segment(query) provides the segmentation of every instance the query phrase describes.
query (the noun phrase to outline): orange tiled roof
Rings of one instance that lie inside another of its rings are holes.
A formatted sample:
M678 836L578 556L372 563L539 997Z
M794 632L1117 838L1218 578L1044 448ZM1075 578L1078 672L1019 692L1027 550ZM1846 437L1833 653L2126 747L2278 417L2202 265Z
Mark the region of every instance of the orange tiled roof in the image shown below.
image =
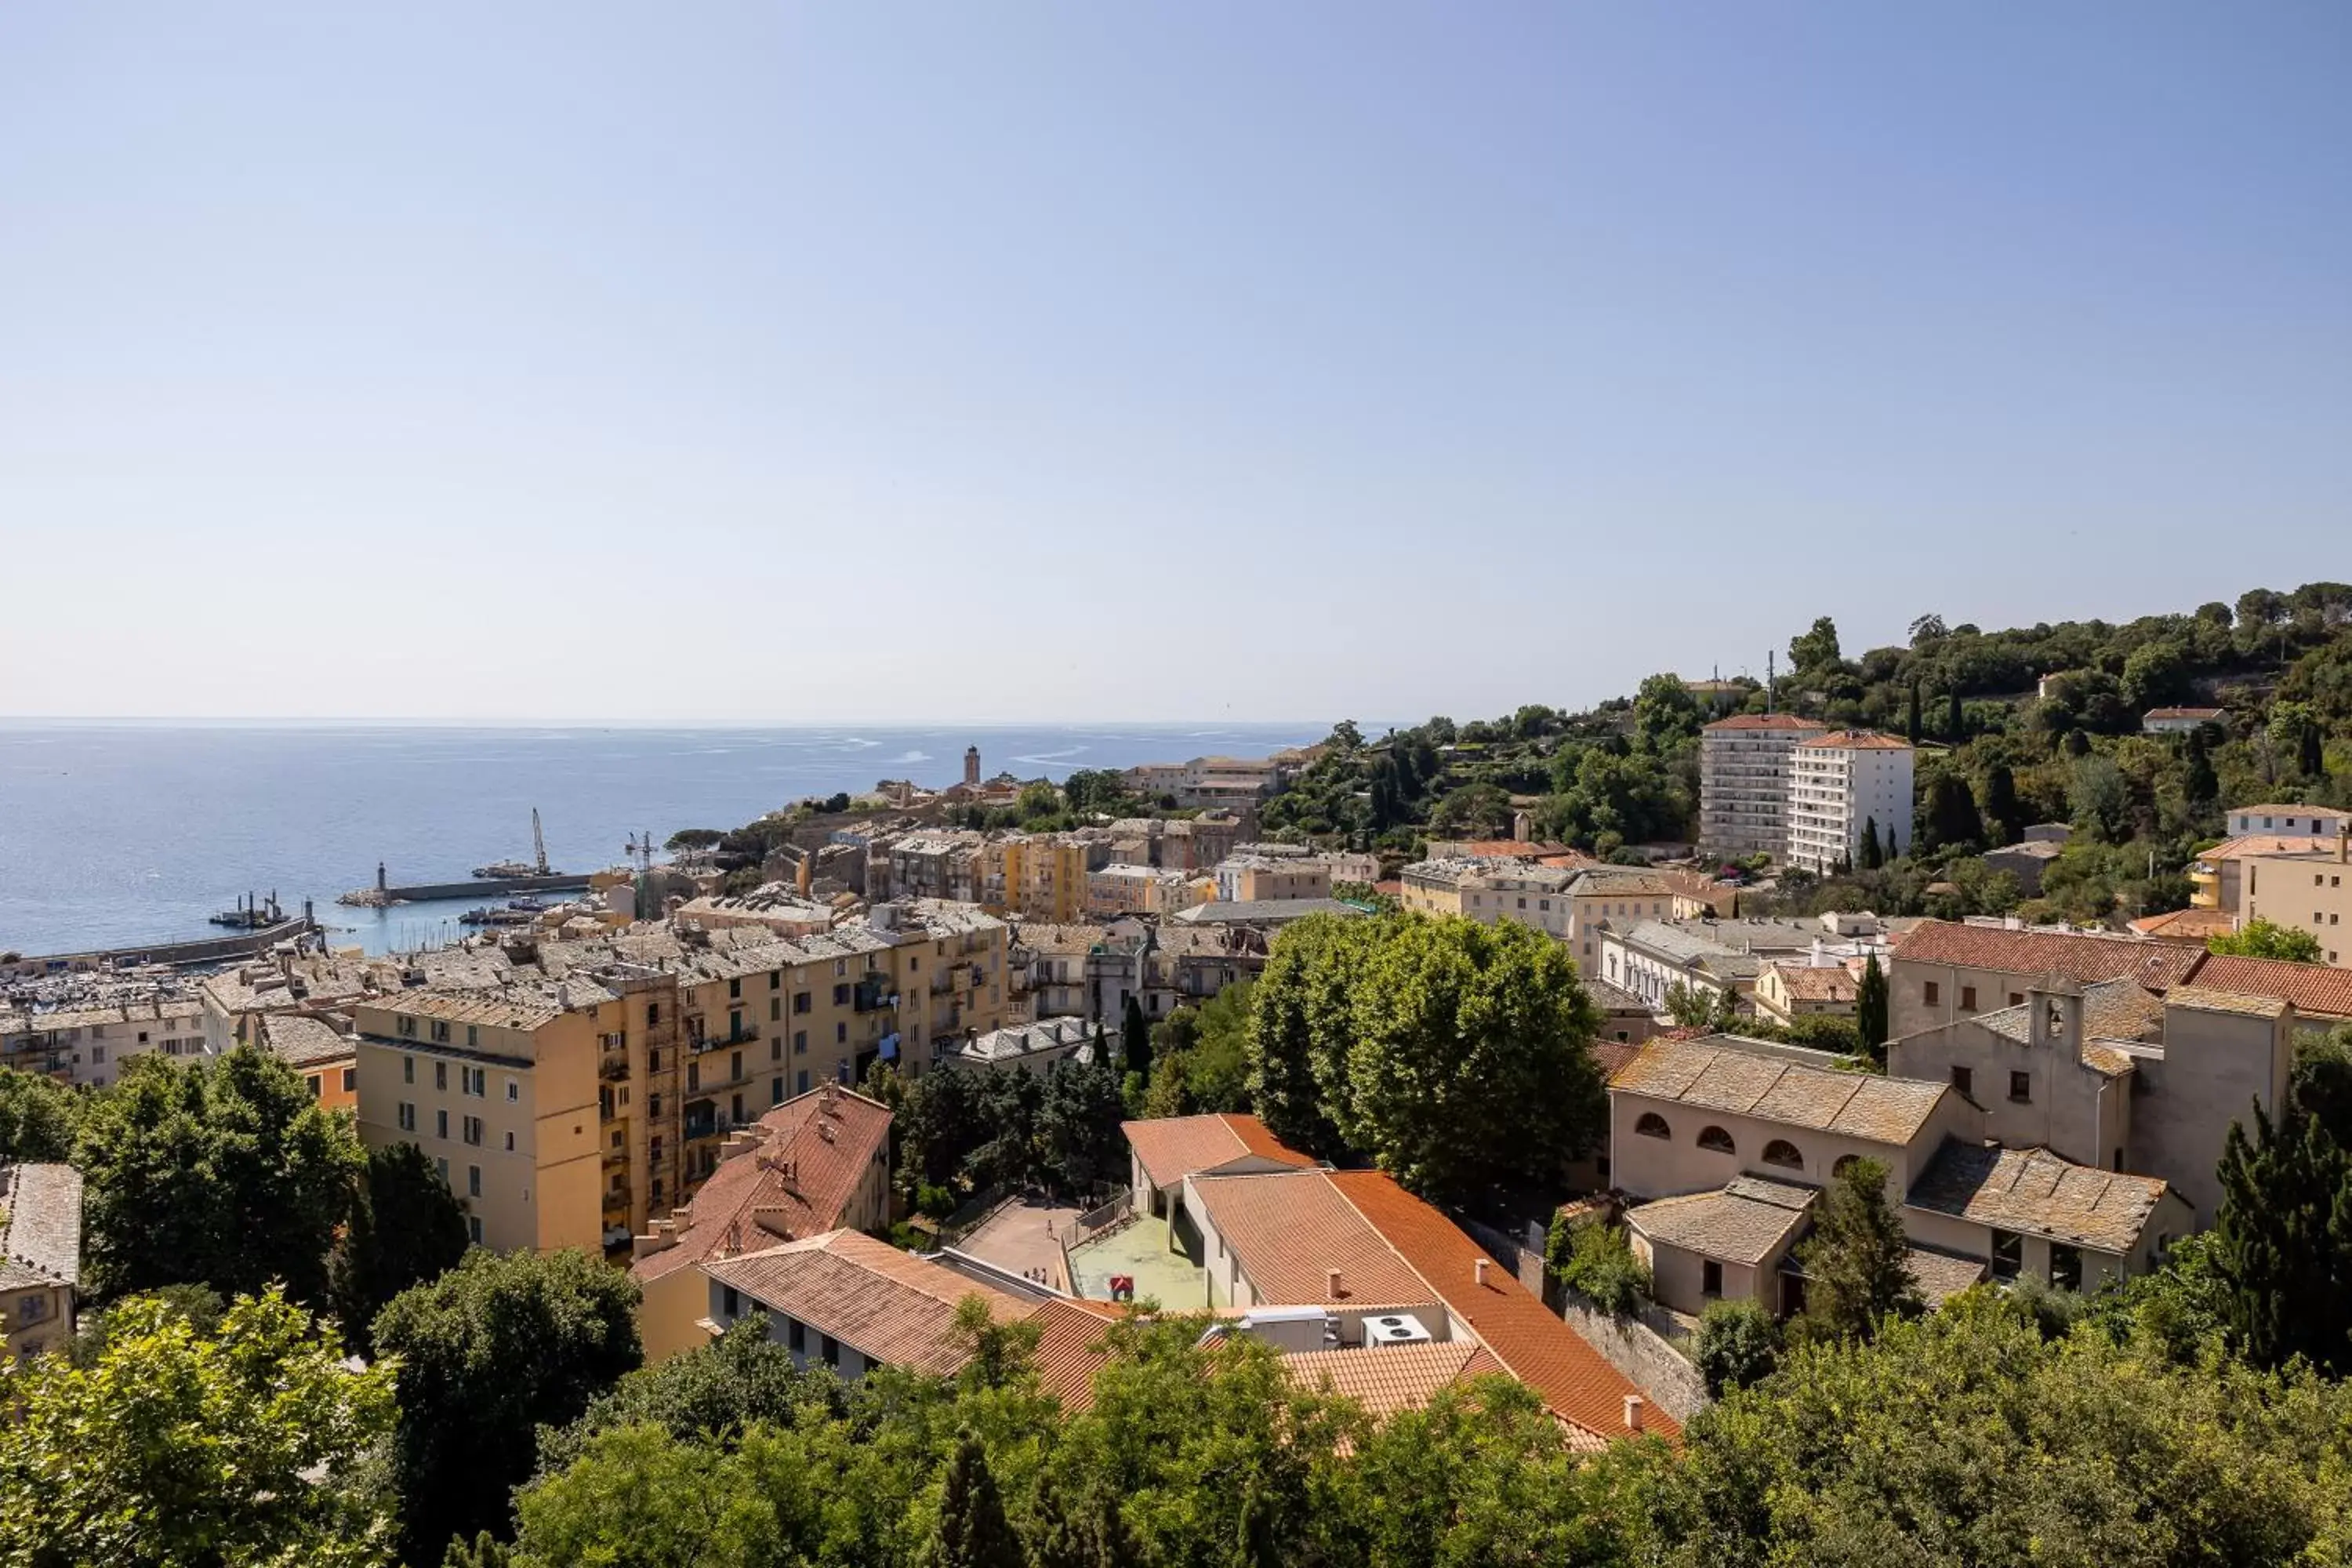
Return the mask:
M1202 1177L1192 1186L1211 1224L1235 1255L1261 1300L1286 1305L1315 1304L1403 1308L1427 1304L1432 1299L1428 1286L1403 1264L1375 1226L1352 1207L1325 1171L1301 1171L1263 1174ZM1328 1270L1340 1270L1340 1290L1335 1298L1328 1289Z
M1487 1256L1470 1237L1431 1205L1407 1193L1383 1172L1333 1172L1327 1177L1438 1296L1453 1316L1467 1323L1504 1369L1538 1392L1554 1412L1600 1440L1623 1433L1625 1395L1642 1392L1501 1266L1489 1261L1484 1285L1478 1283L1476 1263ZM1680 1425L1653 1404L1644 1414L1645 1429L1675 1438Z
M761 1140L756 1151L735 1152L722 1162L691 1200L673 1246L636 1259L630 1270L640 1280L657 1279L720 1250L741 1252L830 1231L843 1224L845 1210L886 1142L892 1117L887 1108L853 1091L819 1089L793 1098L772 1109L739 1138ZM782 1173L789 1162L792 1180Z
M1356 1347L1284 1355L1280 1363L1285 1373L1300 1387L1353 1399L1376 1419L1424 1406L1440 1389L1479 1373L1469 1369L1471 1362L1483 1358L1486 1364L1479 1370L1503 1371L1475 1341L1465 1340L1381 1347Z
M1032 1362L1042 1389L1057 1399L1065 1411L1076 1412L1091 1406L1094 1375L1107 1358L1104 1343L1108 1326L1128 1316L1125 1309L1082 1299L1055 1299L1039 1305L1029 1320L1041 1331Z
M2304 856L2332 852L2332 840L2324 836L2303 834L2252 833L2232 837L2196 856L2199 862L2216 863L2254 856Z
M1792 1000L1830 1003L1853 1002L1858 998L1858 981L1842 965L1818 966L1792 963L1774 963L1764 966L1778 974L1782 984Z
M2193 907L2130 921L2132 930L2143 935L2160 940L2192 942L2201 945L2212 935L2228 933L2233 926L2231 916L2219 910Z
M2083 984L2127 978L2158 991L2183 982L2198 964L2200 954L2179 944L2136 938L1967 925L1939 921L1924 921L1902 938L1893 950L1895 960L2035 975L2055 973Z
M1799 742L1801 747L1830 749L1862 750L1880 749L1912 749L1908 742L1899 738L1871 731L1839 731Z
M879 1362L934 1373L952 1373L966 1357L952 1326L958 1304L967 1297L981 1297L999 1323L1030 1316L1034 1305L853 1230L845 1229L751 1253L705 1262L708 1274Z
M2327 1019L2352 1018L2352 969L2278 960L2206 954L2194 972L2195 984L2201 988L2278 1000L2291 1004L2301 1016Z
M1122 1130L1155 1187L1178 1184L1186 1175L1214 1169L1247 1156L1256 1156L1295 1167L1313 1164L1311 1158L1285 1147L1254 1115L1212 1114L1122 1122Z
M1820 721L1784 713L1734 715L1707 724L1703 728L1708 731L1824 731L1829 727Z

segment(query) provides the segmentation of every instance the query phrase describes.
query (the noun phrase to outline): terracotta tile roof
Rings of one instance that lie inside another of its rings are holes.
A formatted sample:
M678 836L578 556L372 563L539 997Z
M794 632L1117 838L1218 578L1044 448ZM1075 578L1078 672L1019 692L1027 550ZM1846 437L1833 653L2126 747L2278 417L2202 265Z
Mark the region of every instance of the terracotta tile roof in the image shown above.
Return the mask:
M1034 1305L853 1230L838 1230L758 1252L705 1262L703 1270L763 1306L784 1313L881 1363L937 1373L951 1373L966 1354L952 1328L956 1309L965 1297L981 1297L999 1323L1018 1321L1032 1313Z
M1505 1369L1538 1393L1555 1413L1601 1440L1624 1432L1624 1395L1642 1392L1500 1265L1489 1262L1484 1285L1477 1283L1475 1264L1487 1256L1471 1238L1433 1207L1407 1193L1383 1172L1333 1172L1328 1178L1439 1297L1451 1315L1467 1324ZM1680 1425L1652 1401L1644 1415L1645 1428L1671 1438L1680 1436Z
M1784 713L1734 715L1710 723L1703 727L1706 731L1826 731L1827 725L1820 721Z
M1824 1068L1708 1041L1656 1039L1645 1045L1637 1058L1610 1079L1610 1090L1710 1109L1895 1145L1907 1144L1926 1123L1947 1089L1943 1084Z
M1662 1199L1627 1209L1625 1224L1652 1239L1726 1262L1758 1266L1805 1222L1807 1209L1817 1194L1814 1189L1755 1178L1740 1178L1720 1189Z
M27 1163L0 1166L0 1289L63 1285L79 1287L83 1210L83 1177L68 1163Z
M887 1108L853 1090L816 1089L781 1103L730 1141L727 1156L689 1202L673 1246L636 1258L630 1272L640 1280L656 1279L715 1255L761 1249L778 1240L802 1239L840 1227L851 1202L886 1145L892 1117Z
M2231 917L2221 910L2193 907L2130 921L2130 928L2136 932L2154 939L2190 942L2202 945L2210 936L2228 933L2234 926Z
M1858 996L1858 981L1842 965L1819 966L1792 963L1774 963L1764 966L1776 973L1791 1000L1834 1004L1855 1002Z
M1110 1324L1127 1317L1125 1309L1080 1299L1055 1299L1039 1305L1028 1320L1041 1331L1032 1360L1042 1390L1056 1397L1065 1411L1075 1412L1091 1406L1093 1376L1107 1359L1105 1334Z
M1192 1191L1262 1300L1283 1305L1329 1304L1408 1308L1431 1302L1430 1287L1403 1263L1375 1226L1351 1206L1327 1172L1301 1171L1265 1174L1203 1177L1194 1180ZM1329 1292L1328 1270L1340 1271L1340 1291L1336 1298Z
M1948 1140L1906 1196L1906 1205L2003 1230L2037 1235L2119 1256L2130 1251L2168 1185L2162 1180L2078 1165L2041 1148L2008 1148Z
M1285 1374L1303 1388L1352 1398L1375 1418L1384 1418L1399 1411L1424 1407L1439 1390L1479 1373L1469 1369L1471 1362L1484 1358L1495 1372L1503 1370L1475 1341L1464 1340L1395 1346L1345 1348L1286 1355L1280 1363Z
M1450 854L1479 858L1505 858L1535 859L1547 857L1582 858L1562 844L1520 840L1474 840L1452 842L1449 847Z
M1838 731L1810 740L1799 742L1801 747L1825 749L1857 750L1911 750L1909 743L1902 739L1870 731Z
M1311 1158L1285 1147L1254 1115L1212 1114L1122 1122L1122 1130L1154 1185L1164 1188L1180 1183L1186 1175L1214 1169L1249 1155L1302 1168L1314 1163Z
M2255 856L2298 856L2320 852L2332 853L2332 846L2322 837L2301 834L2252 833L2233 837L2198 854L2196 859L2200 862L2217 864L2227 860Z
M2277 803L2273 802L2231 806L2224 815L2232 816L2242 814L2288 815L2340 818L2347 815L2344 810L2307 803Z
M2184 981L2202 956L2181 944L2129 937L1969 925L1927 920L1912 929L1893 949L1895 961L1998 971L2024 975L2060 974L2082 984L2130 978L2151 989L2162 990Z
M2289 1003L2304 1016L2328 1019L2352 1018L2352 969L2276 960L2216 954L2204 956L2193 973L2197 987L2278 999Z

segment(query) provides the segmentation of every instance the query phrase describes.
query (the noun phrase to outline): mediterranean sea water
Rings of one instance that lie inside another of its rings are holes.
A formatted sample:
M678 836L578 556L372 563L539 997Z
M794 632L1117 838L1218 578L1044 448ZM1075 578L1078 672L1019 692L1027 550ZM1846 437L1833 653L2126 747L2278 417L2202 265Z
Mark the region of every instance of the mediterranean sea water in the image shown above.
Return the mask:
M867 790L884 777L940 786L960 780L965 747L980 746L984 773L1060 779L1075 768L1120 767L1210 753L1252 755L1322 738L1327 724L814 729L434 728L354 724L273 727L0 722L0 951L53 953L221 935L206 920L252 890L293 910L308 897L337 942L377 952L436 943L459 934L454 917L488 899L362 910L334 903L339 893L373 884L379 859L394 885L462 880L475 865L530 858L530 809L541 810L551 866L579 872L620 863L627 836L649 831L657 843L682 826L733 827L804 795Z

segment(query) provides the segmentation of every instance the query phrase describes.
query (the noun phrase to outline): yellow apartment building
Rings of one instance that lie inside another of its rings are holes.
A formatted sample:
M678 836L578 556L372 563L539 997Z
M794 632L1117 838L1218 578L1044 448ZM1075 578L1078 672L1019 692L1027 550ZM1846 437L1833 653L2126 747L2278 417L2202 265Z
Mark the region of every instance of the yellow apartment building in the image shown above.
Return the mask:
M475 1241L498 1249L599 1248L603 1243L597 1058L599 1029L622 1027L622 1000L574 982L557 988L516 988L496 993L418 993L364 1003L354 1009L361 1135L371 1148L409 1142L418 1143L465 1204Z
M2278 926L2306 931L2318 941L2321 961L2330 965L2352 965L2352 827L2340 832L2330 847L2303 852L2245 856L2241 861L2242 921L2266 920Z

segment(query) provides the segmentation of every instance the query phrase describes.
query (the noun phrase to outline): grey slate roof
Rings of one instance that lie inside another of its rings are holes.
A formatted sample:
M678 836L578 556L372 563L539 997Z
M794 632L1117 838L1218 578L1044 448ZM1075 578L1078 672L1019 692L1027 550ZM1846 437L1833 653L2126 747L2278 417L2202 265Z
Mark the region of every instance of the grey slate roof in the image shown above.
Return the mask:
M0 1232L0 1290L41 1285L79 1285L83 1181L80 1173L70 1165L59 1163L22 1163L0 1168L0 1205L5 1208L5 1226Z

